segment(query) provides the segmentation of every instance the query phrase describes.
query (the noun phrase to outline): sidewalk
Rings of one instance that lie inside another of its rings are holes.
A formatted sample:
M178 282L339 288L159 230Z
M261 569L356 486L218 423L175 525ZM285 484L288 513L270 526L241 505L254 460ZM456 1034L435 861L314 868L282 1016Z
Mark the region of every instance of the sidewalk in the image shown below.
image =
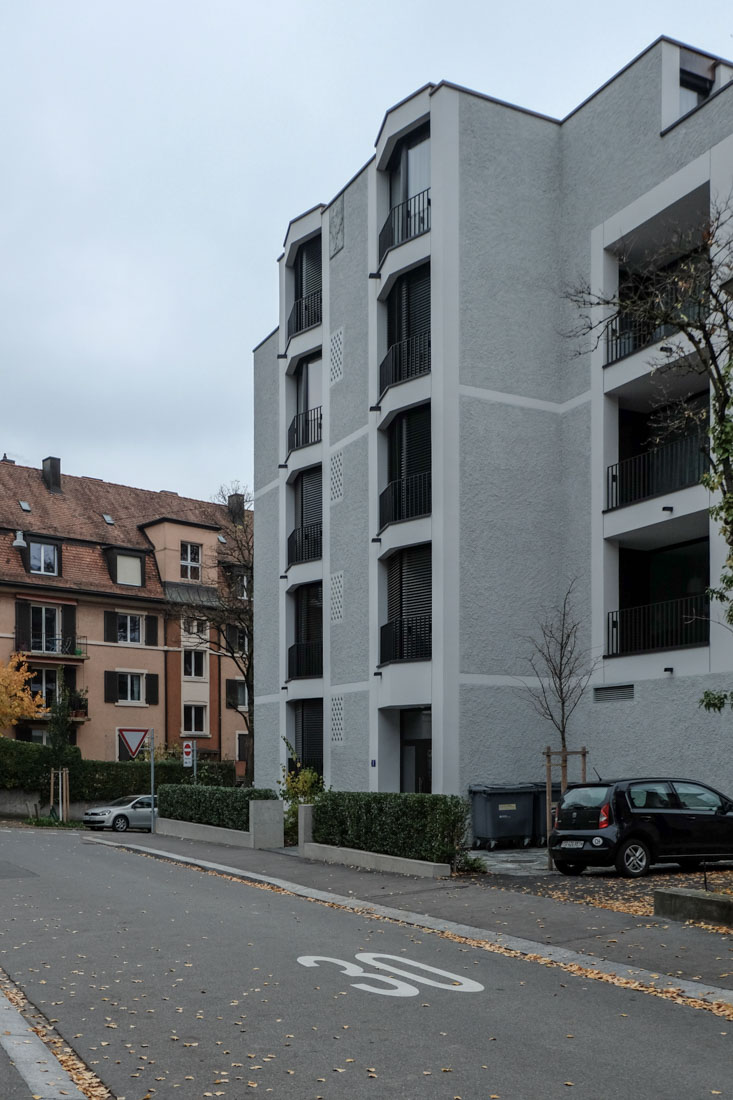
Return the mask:
M101 843L163 858L172 858L266 883L300 895L360 909L373 909L375 914L502 945L524 953L599 969L650 984L684 986L686 995L733 1003L733 932L725 933L580 903L572 898L592 898L595 875L569 880L547 869L546 849L482 852L490 871L485 875L434 880L369 871L300 859L296 850L262 851L140 833L114 838L82 835L83 843ZM530 890L540 884L556 885L563 898L540 896ZM638 885L615 877L611 886L616 895ZM603 875L604 887L609 887L609 877ZM648 886L656 876L643 880Z

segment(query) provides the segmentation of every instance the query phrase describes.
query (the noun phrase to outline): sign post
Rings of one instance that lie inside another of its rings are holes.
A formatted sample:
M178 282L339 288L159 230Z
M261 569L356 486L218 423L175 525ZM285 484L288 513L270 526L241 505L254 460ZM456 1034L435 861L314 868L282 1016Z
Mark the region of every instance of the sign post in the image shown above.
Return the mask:
M189 768L193 766L193 743L187 740L182 742L182 758L183 766Z
M155 809L155 790L154 777L155 771L154 748L154 728L150 728L150 764L151 768L150 772L151 792L151 825L150 829L151 835L155 833L156 820Z
M131 759L135 759L147 739L149 739L150 759L151 816L151 833L155 833L155 804L154 781L154 728L118 728L118 734L130 754Z

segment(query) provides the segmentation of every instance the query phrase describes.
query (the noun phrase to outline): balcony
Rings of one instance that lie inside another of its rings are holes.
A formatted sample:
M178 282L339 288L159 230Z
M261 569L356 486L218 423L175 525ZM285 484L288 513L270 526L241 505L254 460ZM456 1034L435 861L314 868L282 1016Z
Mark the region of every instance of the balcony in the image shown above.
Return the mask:
M322 406L295 415L289 427L287 444L288 452L320 442L322 437Z
M605 331L605 366L610 365L667 337L679 335L679 329L672 316L667 322L656 323L661 316L675 312L692 319L703 310L701 301L696 297L689 301L677 304L672 297L673 289L661 291L659 299L650 301L648 308L649 317L644 316L644 308L642 304L633 304L634 313L623 312L613 317Z
M295 528L288 537L288 566L319 559L322 555L322 523L317 523Z
M431 369L431 333L427 331L401 341L390 347L379 368L379 381L380 395L391 386L428 373Z
M288 320L287 330L289 338L320 323L322 316L322 292L320 289L295 301Z
M607 624L607 657L638 654L684 647L705 646L709 645L709 599L704 593L695 596L609 612Z
M702 433L691 433L656 449L622 461L607 468L606 506L609 511L655 496L676 491L699 483L709 464L707 435Z
M322 641L295 643L288 648L288 679L321 677L323 668L323 648Z
M425 471L390 482L379 498L379 524L381 529L392 523L425 516L431 514L431 471Z
M379 234L379 260L380 264L389 249L430 230L431 210L430 189L428 188L392 208Z
M84 659L88 657L86 636L74 635L56 635L28 633L16 631L15 636L15 648L16 652L30 653L34 655L57 655L67 659L71 658Z
M432 653L432 615L423 615L391 620L380 628L380 663L415 660L430 660Z

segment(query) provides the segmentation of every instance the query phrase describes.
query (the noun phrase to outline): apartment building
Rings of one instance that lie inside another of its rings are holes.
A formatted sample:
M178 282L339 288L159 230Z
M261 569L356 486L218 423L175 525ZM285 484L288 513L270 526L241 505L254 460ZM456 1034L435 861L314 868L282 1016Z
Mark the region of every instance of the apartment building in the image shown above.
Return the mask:
M195 737L201 758L237 760L237 772L244 778L250 735L244 677L206 626L205 610L229 561L228 538L234 518L241 522L241 498L230 498L229 507L181 497L176 492L153 492L62 473L59 458L44 458L41 469L20 466L4 457L0 462L0 660L6 661L13 651L25 654L33 676L32 686L51 706L61 682L69 689L74 730L72 739L87 759L128 760L129 754L121 729L154 728L156 745L174 746ZM47 718L21 724L0 734L38 743L47 742Z
M588 746L591 764L602 774L685 772L733 788L729 726L697 708L703 688L730 685L733 637L708 619L705 587L719 575L725 552L699 481L705 464L704 440L687 435L658 447L650 439L649 419L660 398L649 360L664 334L617 325L598 346L568 337L579 321L564 289L586 282L607 294L633 281L645 257L697 231L715 201L726 201L733 188L733 64L662 37L561 121L445 82L426 85L387 111L376 137L375 156L329 201L291 220L280 258L279 326L255 348L255 592L257 784L271 785L292 746L336 788L464 793L471 783L534 781L543 775L542 751L554 732L528 705L520 680L529 673L527 638L574 577L583 646L599 660L590 689L573 717L569 747ZM705 406L707 381L679 369L671 386Z

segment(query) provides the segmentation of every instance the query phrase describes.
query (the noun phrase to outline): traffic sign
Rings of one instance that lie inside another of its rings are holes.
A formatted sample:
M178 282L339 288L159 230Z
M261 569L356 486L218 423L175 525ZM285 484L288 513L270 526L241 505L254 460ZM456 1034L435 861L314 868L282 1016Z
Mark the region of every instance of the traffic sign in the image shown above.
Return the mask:
M135 728L118 728L118 733L128 750L132 759L135 759L143 745L149 733L149 729Z
M193 743L190 741L184 741L182 745L182 749L183 763L184 767L193 767Z

